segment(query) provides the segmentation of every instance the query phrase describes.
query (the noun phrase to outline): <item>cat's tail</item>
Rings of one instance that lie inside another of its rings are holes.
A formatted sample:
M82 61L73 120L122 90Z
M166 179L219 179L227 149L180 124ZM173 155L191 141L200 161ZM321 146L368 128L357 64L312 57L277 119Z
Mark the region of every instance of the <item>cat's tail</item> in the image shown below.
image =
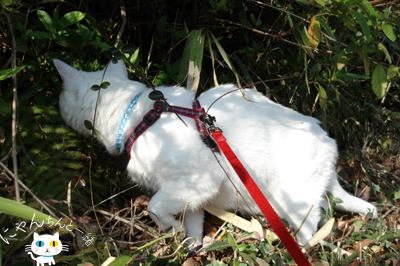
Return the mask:
M30 255L33 260L38 260L33 256L32 252L27 252L27 254L31 254Z

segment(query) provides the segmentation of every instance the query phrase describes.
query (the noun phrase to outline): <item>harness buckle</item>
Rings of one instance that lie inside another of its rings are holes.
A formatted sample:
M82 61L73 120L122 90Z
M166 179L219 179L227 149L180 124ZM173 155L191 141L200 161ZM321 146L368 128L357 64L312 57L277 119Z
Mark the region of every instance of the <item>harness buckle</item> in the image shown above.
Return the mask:
M201 122L208 124L211 128L212 127L214 126L214 122L216 122L216 118L213 116L206 114L202 114L199 118Z
M219 128L215 126L214 127L214 122L216 122L216 120L215 116L213 116L206 114L202 114L199 118L201 122L202 122L208 125L207 130L210 133L214 131L218 131L222 132L223 131Z
M156 109L151 109L143 118L143 122L145 122L148 126L152 126L158 119L160 117L160 113L155 110Z

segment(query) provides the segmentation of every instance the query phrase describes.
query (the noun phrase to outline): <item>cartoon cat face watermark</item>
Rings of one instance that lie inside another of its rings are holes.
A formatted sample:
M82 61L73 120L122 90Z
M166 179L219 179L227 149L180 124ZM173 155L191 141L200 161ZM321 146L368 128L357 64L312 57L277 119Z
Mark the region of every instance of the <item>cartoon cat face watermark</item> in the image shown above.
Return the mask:
M53 256L57 255L63 251L68 251L68 245L63 245L59 237L58 232L53 235L43 234L45 235L39 235L35 231L33 241L30 245L25 245L25 251L27 251L27 254L31 256L32 259L36 261L37 266L43 265L42 266L46 263L49 265L56 265ZM35 258L33 254L37 255Z
M46 266L43 264L55 265L54 256L59 254L63 251L68 251L68 245L63 244L59 237L59 232L52 235L47 234L39 235L37 232L33 232L33 240L31 244L25 246L25 250L30 257L37 262L36 266ZM4 237L0 233L0 240L8 245L12 241L23 241L32 236L32 233L26 232L33 228L34 231L38 228L42 227L45 223L45 220L40 223L35 221L35 213L30 221L30 225L24 221L15 224L15 234ZM70 220L68 225L64 224L60 218L57 223L53 222L49 216L46 223L50 228L54 227L65 228L69 232L75 230L81 233L83 241L87 247L95 242L95 236L94 238L90 232L86 234L78 228ZM28 235L23 239L16 239L15 236L21 231ZM2 229L3 233L9 232L9 228Z

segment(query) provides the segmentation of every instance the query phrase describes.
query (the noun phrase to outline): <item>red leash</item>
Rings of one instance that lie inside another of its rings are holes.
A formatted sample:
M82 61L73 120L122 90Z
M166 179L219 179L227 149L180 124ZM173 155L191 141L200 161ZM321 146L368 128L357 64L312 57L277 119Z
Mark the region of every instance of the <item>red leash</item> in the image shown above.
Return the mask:
M276 233L291 255L295 262L299 265L311 265L306 257L300 249L297 243L290 234L285 226L259 188L245 168L241 163L227 143L226 140L221 131L211 131L212 137L217 143L223 153L232 166L239 177L262 212L269 222Z

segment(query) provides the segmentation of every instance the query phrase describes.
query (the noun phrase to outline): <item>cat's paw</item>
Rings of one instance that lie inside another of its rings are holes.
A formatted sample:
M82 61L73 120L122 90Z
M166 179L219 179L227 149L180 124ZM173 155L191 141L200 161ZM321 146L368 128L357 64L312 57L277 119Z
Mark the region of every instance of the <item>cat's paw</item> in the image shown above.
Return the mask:
M378 209L374 206L372 204L368 204L371 205L367 207L369 208L367 208L365 214L372 213L373 218L376 219L378 218Z
M196 242L189 244L188 242L188 248L190 253L192 253L200 249L200 247L201 249L203 245L202 243L198 243L196 240Z

